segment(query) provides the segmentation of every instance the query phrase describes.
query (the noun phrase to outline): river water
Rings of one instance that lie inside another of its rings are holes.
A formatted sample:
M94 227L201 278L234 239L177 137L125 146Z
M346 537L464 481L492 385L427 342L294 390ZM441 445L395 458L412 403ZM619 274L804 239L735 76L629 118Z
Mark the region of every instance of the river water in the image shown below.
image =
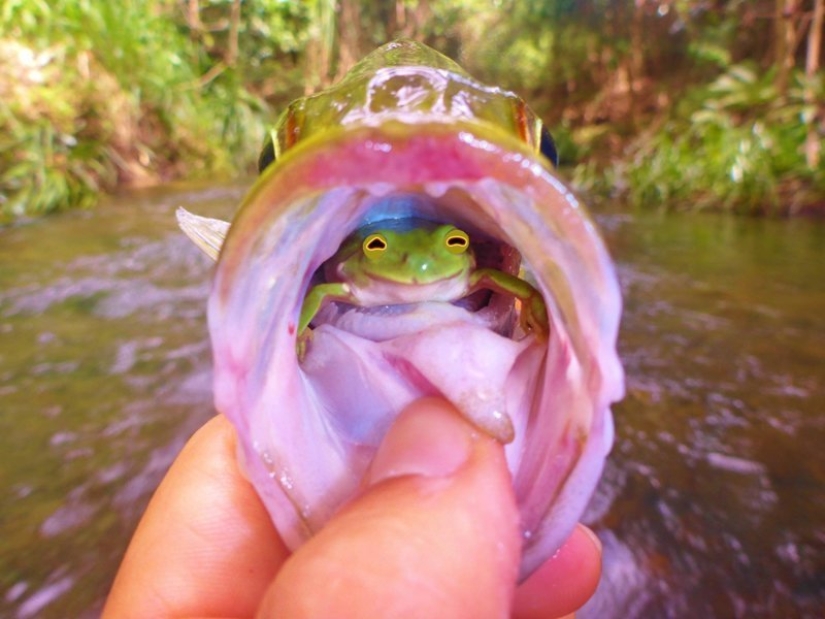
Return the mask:
M617 442L586 518L605 545L605 573L597 595L580 614L584 619L670 617L825 617L825 274L825 224L811 221L767 221L721 217L603 212L598 218L617 263L626 301L620 347L628 375L628 398L615 407ZM211 266L176 229L173 212L178 204L202 214L228 217L246 189L242 183L217 186L178 185L115 197L94 212L74 212L0 231L0 617L19 618L96 618L132 530L156 484L187 437L211 415L210 358L204 315Z

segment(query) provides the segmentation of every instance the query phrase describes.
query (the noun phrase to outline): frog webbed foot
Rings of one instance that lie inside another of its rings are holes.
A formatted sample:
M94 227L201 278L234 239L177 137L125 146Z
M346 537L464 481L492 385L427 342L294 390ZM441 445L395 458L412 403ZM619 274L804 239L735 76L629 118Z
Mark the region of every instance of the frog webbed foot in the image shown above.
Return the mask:
M546 306L544 300L537 291L534 295L522 300L519 318L519 325L525 333L532 333L541 341L546 341L549 336L549 324Z
M308 348L313 337L313 330L308 327L300 332L296 340L296 355L299 362L303 362L306 356Z
M473 275L471 281L471 292L482 288L514 298L520 302L519 326L525 334L535 334L542 341L547 339L549 332L549 324L546 306L540 291L526 281L515 276L495 269L483 268L476 271Z

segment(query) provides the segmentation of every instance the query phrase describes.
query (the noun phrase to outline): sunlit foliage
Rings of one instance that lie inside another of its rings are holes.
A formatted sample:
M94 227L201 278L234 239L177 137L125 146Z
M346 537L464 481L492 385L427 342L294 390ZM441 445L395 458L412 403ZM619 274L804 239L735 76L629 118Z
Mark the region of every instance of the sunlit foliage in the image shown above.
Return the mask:
M135 0L7 0L0 5L0 219L93 203L100 191L176 178L250 171L267 126L290 99L328 85L372 48L401 35L421 40L457 59L484 81L520 92L546 120L559 143L562 165L582 189L657 208L724 209L753 212L791 212L824 203L825 175L819 143L825 140L825 117L821 60L821 0L411 0Z
M802 77L798 76L784 99L777 95L773 72L759 73L752 63L735 65L706 87L692 90L671 114L650 130L641 133L627 148L627 156L616 160L605 170L584 172L580 181L601 193L613 192L630 197L638 205L663 209L698 210L721 209L753 213L794 213L821 199L825 188L822 166L814 170L807 169L803 147L806 137L805 115L813 112L805 102ZM814 86L820 101L825 94L821 75Z
M110 190L121 184L140 185L183 176L230 171L251 161L250 153L259 144L268 110L265 101L245 88L237 70L216 64L205 41L200 41L184 26L178 3L148 0L120 3L89 0L60 0L56 1L12 0L0 8L0 133L0 215L11 217L94 203L101 190Z

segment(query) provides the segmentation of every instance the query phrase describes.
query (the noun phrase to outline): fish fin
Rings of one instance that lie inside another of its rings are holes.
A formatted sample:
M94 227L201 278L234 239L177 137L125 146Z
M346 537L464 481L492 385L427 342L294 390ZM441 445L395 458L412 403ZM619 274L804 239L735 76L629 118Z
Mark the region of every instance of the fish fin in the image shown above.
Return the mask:
M231 223L217 219L202 217L194 214L179 206L176 212L177 221L181 229L194 244L213 260L217 261L220 251Z

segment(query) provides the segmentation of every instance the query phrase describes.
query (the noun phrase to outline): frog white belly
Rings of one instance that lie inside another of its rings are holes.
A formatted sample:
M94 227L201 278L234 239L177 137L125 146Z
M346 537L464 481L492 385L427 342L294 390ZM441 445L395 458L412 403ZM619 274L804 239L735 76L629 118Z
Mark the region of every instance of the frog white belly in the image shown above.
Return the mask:
M465 296L469 287L468 277L466 273L428 283L401 283L388 280L372 280L368 286L359 287L350 282L351 293L356 300L354 304L364 307L387 305L419 303L429 301L435 301L448 302L457 300Z

